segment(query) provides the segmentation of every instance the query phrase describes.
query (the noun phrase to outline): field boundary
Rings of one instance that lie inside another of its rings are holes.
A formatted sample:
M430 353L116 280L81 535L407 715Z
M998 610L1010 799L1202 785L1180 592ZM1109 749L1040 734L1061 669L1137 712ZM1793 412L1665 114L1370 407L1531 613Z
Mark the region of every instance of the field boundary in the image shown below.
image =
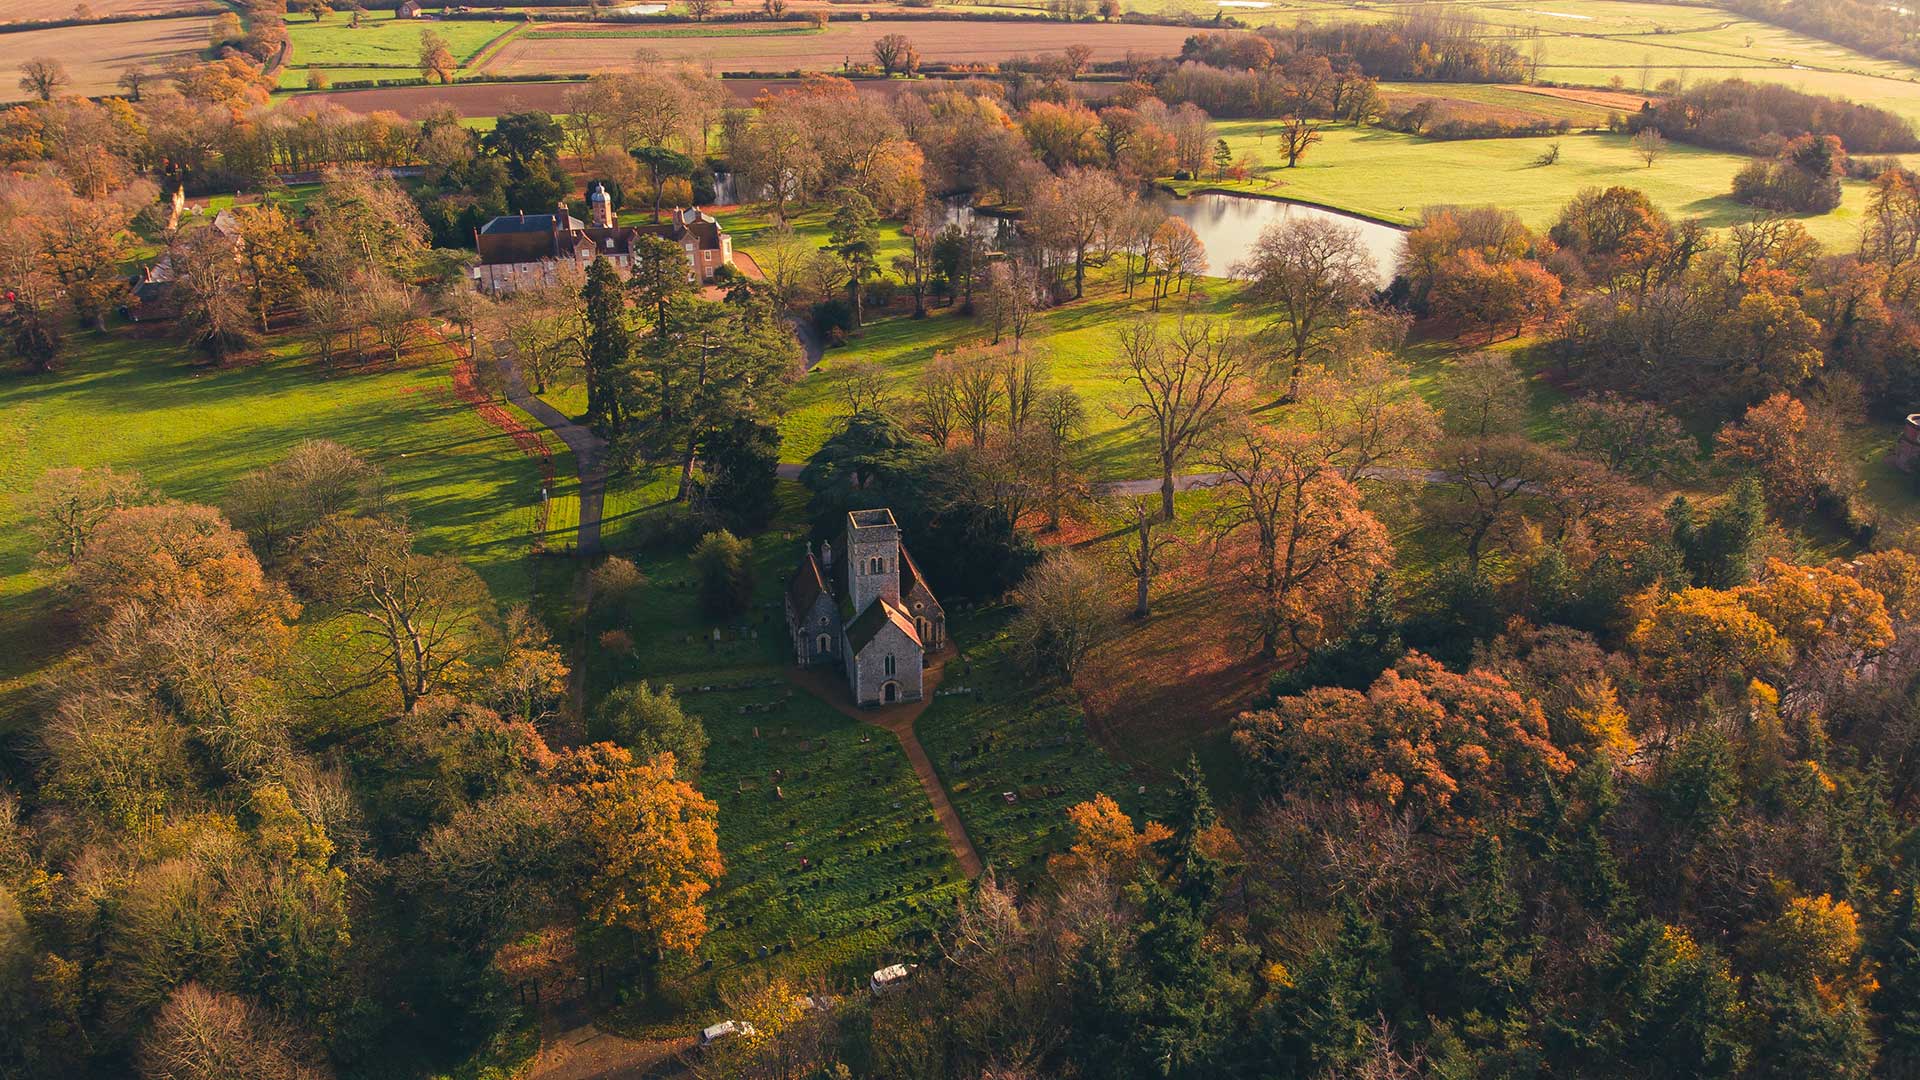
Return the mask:
M466 71L479 72L512 40L518 35L525 33L533 24L527 21L521 21L511 26L482 45L461 67Z

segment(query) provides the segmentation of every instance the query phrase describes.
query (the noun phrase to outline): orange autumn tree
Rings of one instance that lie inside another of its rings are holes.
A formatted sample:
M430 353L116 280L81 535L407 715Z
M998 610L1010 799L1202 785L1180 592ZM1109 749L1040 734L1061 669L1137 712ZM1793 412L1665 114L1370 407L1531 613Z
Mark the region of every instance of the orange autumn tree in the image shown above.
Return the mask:
M1170 829L1155 820L1136 830L1133 820L1107 794L1097 794L1094 799L1071 806L1066 813L1076 836L1066 854L1053 856L1048 866L1055 877L1065 881L1104 876L1111 880L1124 881L1131 879L1143 860L1156 858L1154 849L1174 835Z
M626 749L602 742L573 751L556 764L556 777L580 808L581 842L586 852L587 878L580 892L588 920L595 925L628 931L653 952L693 953L709 929L701 902L724 871L717 840L717 806L689 783L677 777L674 755L665 752L637 764Z
M1675 705L1696 702L1710 692L1743 685L1754 678L1805 685L1824 675L1844 679L1894 644L1895 634L1883 596L1850 574L1826 567L1802 566L1769 559L1765 575L1755 583L1732 590L1685 589L1664 598L1630 636L1629 644L1640 654L1642 669L1656 689ZM1869 565L1869 574L1894 586L1900 583L1898 564L1883 560Z
M1741 602L1774 627L1802 659L1833 652L1855 655L1876 653L1893 644L1894 634L1883 597L1852 576L1823 567L1798 566L1770 559L1764 579L1735 591Z
M105 518L93 532L87 547L73 564L73 581L87 600L105 610L132 603L170 610L192 602L210 603L225 616L292 619L298 612L279 587L267 579L245 536L231 526L218 509L179 502L119 509Z
M1741 685L1789 662L1790 647L1771 624L1744 604L1734 592L1690 587L1663 598L1648 618L1632 631L1628 643L1640 655L1642 670L1654 687L1675 703L1697 701L1712 689L1736 684Z
M1271 709L1243 715L1235 724L1234 744L1271 791L1307 791L1356 799L1409 815L1416 826L1440 832L1457 832L1497 817L1538 786L1541 779L1571 773L1574 763L1549 739L1547 722L1538 702L1522 696L1505 678L1481 668L1458 674L1420 653L1410 653L1363 693L1325 686L1277 701Z
M1840 1008L1848 1002L1863 1000L1878 987L1869 962L1862 957L1863 943L1856 911L1850 904L1825 895L1799 896L1788 900L1780 914L1765 924L1754 927L1746 946L1755 967L1791 981L1804 981L1812 985L1819 999L1830 1008Z
M1803 403L1781 391L1748 408L1740 421L1724 424L1717 436L1717 457L1736 468L1756 472L1769 500L1776 507L1799 510L1810 508L1819 491L1845 474L1838 460L1837 432L1829 416L1809 410Z

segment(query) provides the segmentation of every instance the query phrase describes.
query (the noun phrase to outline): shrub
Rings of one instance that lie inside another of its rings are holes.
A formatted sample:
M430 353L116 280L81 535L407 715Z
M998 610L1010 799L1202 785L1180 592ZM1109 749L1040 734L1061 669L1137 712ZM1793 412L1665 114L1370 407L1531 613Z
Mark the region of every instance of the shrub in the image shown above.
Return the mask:
M631 560L616 556L609 558L591 571L589 575L589 593L592 605L596 608L608 607L628 600L647 581L645 576Z
M698 578L701 607L710 618L722 619L744 613L751 603L754 581L747 546L730 532L719 530L707 534L691 554Z

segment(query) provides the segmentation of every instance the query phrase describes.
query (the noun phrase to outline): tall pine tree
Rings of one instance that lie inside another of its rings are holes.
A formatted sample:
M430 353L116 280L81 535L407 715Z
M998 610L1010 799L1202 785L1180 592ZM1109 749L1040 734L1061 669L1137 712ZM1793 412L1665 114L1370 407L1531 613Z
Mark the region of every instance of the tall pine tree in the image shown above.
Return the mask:
M606 257L596 257L589 268L583 293L587 326L586 372L588 421L593 430L604 438L613 436L627 421L625 383L632 350L632 338L627 324L626 299L618 271Z

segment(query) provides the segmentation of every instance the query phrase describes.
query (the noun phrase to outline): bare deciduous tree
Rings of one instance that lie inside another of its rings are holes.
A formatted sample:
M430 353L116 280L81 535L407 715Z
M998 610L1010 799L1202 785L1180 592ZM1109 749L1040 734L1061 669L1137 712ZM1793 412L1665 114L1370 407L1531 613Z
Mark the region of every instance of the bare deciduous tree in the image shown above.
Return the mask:
M42 57L27 59L21 66L20 89L45 102L49 102L72 81L62 62L57 59Z
M138 473L102 468L93 469L61 468L46 470L36 482L28 501L32 535L39 544L39 557L52 563L71 566L79 559L96 529L116 510L150 501L153 495Z
M945 449L959 423L960 409L958 386L958 364L949 353L935 356L923 371L916 384L912 411L914 428L939 447Z
M1257 600L1254 621L1264 655L1276 658L1284 644L1303 651L1340 632L1372 577L1391 565L1391 544L1383 525L1361 506L1357 490L1338 474L1311 433L1268 427L1244 417L1226 428L1208 450L1208 463L1221 472L1209 526L1217 541L1251 533L1257 557L1237 561L1245 584Z
M1374 291L1377 273L1357 228L1315 216L1283 220L1264 229L1246 258L1230 268L1233 276L1249 281L1249 294L1256 301L1274 306L1281 316L1280 334L1289 375L1283 401L1295 401L1305 365L1332 335L1345 326Z
M885 366L877 361L866 360L852 362L837 368L832 374L832 380L836 393L847 406L849 413L882 410L890 396L890 382Z
M1117 498L1111 514L1126 532L1125 562L1135 584L1135 599L1132 615L1135 619L1146 619L1150 614L1151 584L1153 576L1160 567L1162 554L1177 541L1164 529L1159 507L1152 496L1132 496Z
M454 665L459 663L479 628L487 596L485 587L471 570L458 561L414 553L410 531L398 521L336 516L312 530L299 549L298 581L312 594L334 602L357 626L355 634L368 663L360 681L351 689L391 680L403 709L410 710L417 701L440 688Z
M1246 370L1244 341L1224 326L1206 318L1183 318L1171 335L1163 333L1157 321L1143 318L1120 330L1116 337L1118 377L1129 386L1131 401L1123 415L1146 418L1152 425L1156 457L1161 471L1162 520L1171 521L1174 516L1175 473L1202 439L1236 407L1243 393Z
M1008 630L1016 649L1030 670L1070 681L1094 647L1102 640L1113 622L1113 608L1098 564L1070 548L1055 548L1026 576L1019 589L1020 609Z
M207 989L190 981L174 990L141 1040L139 1054L141 1074L149 1080L218 1080L243 1076L260 1080L322 1080L326 1073L299 1060L294 1040L270 1013L237 995Z

